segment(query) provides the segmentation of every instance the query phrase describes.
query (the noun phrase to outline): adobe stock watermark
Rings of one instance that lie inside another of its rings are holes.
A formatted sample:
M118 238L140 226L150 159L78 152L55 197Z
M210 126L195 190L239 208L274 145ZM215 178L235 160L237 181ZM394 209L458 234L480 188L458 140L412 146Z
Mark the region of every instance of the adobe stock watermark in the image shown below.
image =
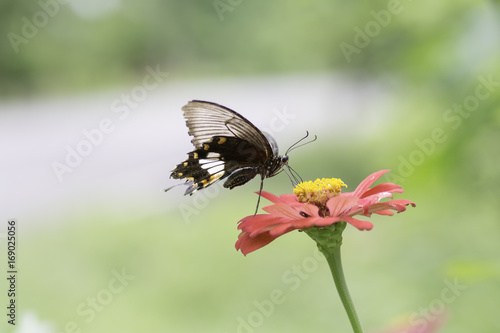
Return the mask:
M480 76L477 78L478 82L473 93L465 97L461 103L455 103L443 112L442 118L445 126L432 129L429 135L421 139L414 139L415 148L408 155L399 155L398 158L399 163L397 169L390 173L385 174L384 176L388 182L402 183L407 178L413 175L417 167L421 165L433 154L437 151L438 146L443 144L448 140L450 132L458 130L461 126L464 120L472 116L483 102L492 96L500 86L500 82L494 80L492 75L486 76Z
M128 93L124 93L119 97L112 101L110 108L113 115L110 117L105 117L98 121L95 127L83 129L81 133L82 138L76 143L72 145L66 145L65 149L66 153L64 159L52 161L51 167L58 181L62 183L66 174L70 174L83 163L84 159L90 155L95 149L101 145L106 137L115 131L117 123L126 119L130 116L132 110L136 109L148 96L149 93L160 85L170 73L161 71L159 64L155 68L148 66L144 69L147 73L143 78L142 83L132 88Z
M41 9L37 11L29 18L25 16L21 17L22 27L18 33L11 31L6 35L12 47L16 54L20 52L20 45L26 45L31 40L37 36L40 30L47 26L49 23L51 18L53 18L60 12L62 4L63 5L69 4L70 0L39 0L37 3L40 8Z
M283 272L281 276L281 280L284 286L283 288L278 288L271 290L268 297L262 300L254 300L252 303L255 309L245 316L239 316L236 318L237 324L236 333L254 333L258 327L261 327L265 322L274 312L278 306L285 303L289 294L299 289L303 282L310 278L311 274L317 271L320 264L325 262L325 258L316 247L313 255L304 258L300 264L296 264Z
M78 304L75 310L76 315L79 316L77 320L68 321L64 326L64 330L61 332L68 333L81 333L86 331L82 329L83 324L89 324L93 321L110 305L117 295L123 292L130 282L134 280L135 276L128 274L123 267L120 272L114 268L111 272L112 277L109 280L105 287L101 289Z
M233 12L235 9L237 7L243 3L243 0L214 0L212 4L220 20L220 21L224 21L225 17L225 13L229 12Z
M222 188L222 184L225 180L224 178L222 182L218 182L193 194L190 204L181 203L178 207L180 213L185 224L191 223L192 218L201 214L202 210L208 207L210 200L218 196ZM264 132L274 137L274 134L284 131L286 127L290 125L292 121L296 118L295 114L288 112L286 106L281 109L273 109L271 118L269 119L268 126L261 129ZM245 150L242 154L248 154L250 149L242 149Z
M346 41L341 42L339 46L347 62L350 63L354 54L360 54L362 49L366 48L371 42L375 38L381 33L382 29L388 26L391 22L393 16L401 13L404 8L400 0L389 0L385 9L377 11L371 10L370 14L374 19L369 21L361 28L358 26L354 26L354 35L352 44L345 42Z
M439 297L436 298L430 301L427 306L420 308L409 315L408 320L409 323L412 328L411 332L426 332L428 326L435 322L436 318L442 316L446 310L447 305L453 303L456 299L462 295L463 291L468 289L468 286L459 284L457 277L452 281L444 280L445 287L441 291Z

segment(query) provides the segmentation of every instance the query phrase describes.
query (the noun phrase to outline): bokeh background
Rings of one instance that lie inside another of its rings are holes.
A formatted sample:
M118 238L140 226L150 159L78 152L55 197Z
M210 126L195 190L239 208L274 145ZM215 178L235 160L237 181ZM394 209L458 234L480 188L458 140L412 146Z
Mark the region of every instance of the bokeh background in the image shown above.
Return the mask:
M166 193L162 190L177 183L168 174L192 147L180 108L191 99L209 100L233 108L273 135L283 151L309 131L319 140L292 152L289 161L304 179L339 176L352 189L369 174L380 169L392 169L382 180L401 184L406 192L396 197L414 200L418 206L394 217L373 217L374 229L364 233L350 227L345 232L343 249L344 269L354 301L366 332L423 331L435 312L443 323L439 332L499 332L500 295L499 151L500 133L500 10L498 1L395 1L267 1L219 0L209 1L43 0L27 2L0 1L0 56L0 189L2 256L5 270L7 220L16 219L18 227L18 325L8 325L4 313L0 331L21 333L86 332L350 332L350 327L326 264L315 252L315 243L297 231L246 257L234 249L237 221L254 212L258 179L231 191L215 186L190 197L182 196L184 189L179 186ZM282 174L265 182L265 189L277 194L291 192L290 181ZM2 278L2 309L7 305L7 282Z

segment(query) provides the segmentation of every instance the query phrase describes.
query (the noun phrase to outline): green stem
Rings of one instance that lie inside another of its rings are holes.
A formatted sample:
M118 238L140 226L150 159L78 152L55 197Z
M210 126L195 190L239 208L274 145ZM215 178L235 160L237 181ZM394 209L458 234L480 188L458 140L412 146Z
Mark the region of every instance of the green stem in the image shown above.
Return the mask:
M338 246L328 247L319 246L319 248L326 258L330 267L336 287L346 312L349 318L352 328L355 333L362 333L363 331L352 300L349 293L343 272L341 260L340 244L336 245Z
M325 256L331 270L336 287L346 312L349 318L352 328L355 333L362 333L363 331L352 300L349 294L342 267L340 250L342 242L342 234L347 224L346 222L338 222L328 227L320 228L313 228L305 229L304 232L309 235L312 239L316 241L318 248Z

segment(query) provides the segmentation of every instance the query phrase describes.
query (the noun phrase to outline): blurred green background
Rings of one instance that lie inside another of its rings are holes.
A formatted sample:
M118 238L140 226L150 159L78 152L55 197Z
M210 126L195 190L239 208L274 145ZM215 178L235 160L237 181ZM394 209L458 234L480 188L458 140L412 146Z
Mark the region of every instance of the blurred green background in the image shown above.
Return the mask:
M16 217L19 225L18 323L14 328L2 319L2 332L347 332L351 330L325 261L315 255L315 245L304 233L294 232L245 257L234 250L237 220L252 213L256 203L257 180L231 192L220 188L185 198L179 189L164 194L161 189L176 183L167 179L170 171L191 147L180 108L187 100L203 97L239 110L259 127L269 124L270 110L288 105L297 118L294 125L275 135L283 151L307 130L319 136L318 141L293 152L290 163L304 178L339 177L352 189L369 174L382 168L393 171L380 180L401 184L406 192L396 197L414 200L418 206L394 217L373 217L374 229L366 233L347 227L343 246L344 268L350 290L366 332L388 332L390 327L419 328L433 310L447 318L439 332L499 332L500 295L500 213L495 205L500 197L500 151L500 10L498 1L229 1L69 1L44 0L27 2L1 1L0 130L2 137L2 221ZM142 83L150 68L159 68L169 74L123 126L115 121L116 129L83 163L58 182L52 161L63 161L68 149L82 142L82 130L92 128L109 115L114 101ZM278 194L291 192L291 186L284 174L265 182L265 190ZM268 306L273 290L283 291L282 303ZM114 165L127 165L127 172L151 177L133 179ZM336 103L345 90L349 92L349 104ZM250 102L267 107L249 114ZM300 105L309 99L315 113ZM280 103L272 100L275 90L279 92ZM127 153L114 156L119 147ZM322 82L333 84L322 90ZM30 179L42 181L38 187Z

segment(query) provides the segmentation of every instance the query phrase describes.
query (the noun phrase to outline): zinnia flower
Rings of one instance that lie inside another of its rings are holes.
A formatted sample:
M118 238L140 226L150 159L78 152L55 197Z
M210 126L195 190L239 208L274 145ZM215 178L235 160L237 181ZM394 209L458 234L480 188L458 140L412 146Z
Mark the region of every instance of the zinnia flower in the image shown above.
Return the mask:
M355 216L363 216L368 217L372 214L387 215L394 215L394 211L398 213L405 211L408 204L415 206L414 202L407 200L394 200L379 202L384 198L393 198L392 193L403 193L401 186L391 183L383 183L371 188L370 187L376 180L389 170L382 170L372 174L362 181L356 189L352 192L341 193L341 188L347 186L339 179L318 179L314 182L310 181L298 184L294 190L294 194L286 194L278 196L262 191L261 196L275 204L262 208L269 214L261 214L244 217L239 223L238 228L241 232L235 246L237 250L241 250L244 255L254 251L268 244L280 236L294 230L306 230L310 228L326 228L338 222L346 222L361 230L369 230L373 228L373 224L368 221L355 218Z

